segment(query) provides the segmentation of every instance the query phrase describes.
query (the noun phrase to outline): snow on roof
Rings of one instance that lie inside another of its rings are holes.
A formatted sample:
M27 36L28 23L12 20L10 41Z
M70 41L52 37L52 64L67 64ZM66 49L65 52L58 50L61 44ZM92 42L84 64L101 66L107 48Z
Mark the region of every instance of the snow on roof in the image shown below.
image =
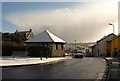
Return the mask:
M47 30L43 31L42 33L40 33L32 38L24 42L54 42L65 43L65 41L61 39Z

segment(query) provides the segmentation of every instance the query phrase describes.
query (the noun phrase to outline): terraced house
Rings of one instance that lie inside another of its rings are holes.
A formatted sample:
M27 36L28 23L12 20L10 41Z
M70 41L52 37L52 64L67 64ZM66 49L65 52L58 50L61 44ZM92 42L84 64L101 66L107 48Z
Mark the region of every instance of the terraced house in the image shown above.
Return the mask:
M107 57L120 57L120 34L116 36L116 35L112 33L110 34L106 36L105 36L99 40L98 40L94 46L92 46L92 53L96 56L102 56L100 55Z
M33 37L34 35L32 31L32 29L31 29L27 31L20 31L16 30L14 34L18 35L23 41L25 41Z
M106 56L104 57L109 56L110 58L111 54L111 51L110 53L111 47L111 42L108 41L112 39L115 37L116 37L116 35L112 33L110 34L106 36L105 36L96 42L96 46L95 44L92 49L94 51L92 51L95 56Z
M19 51L17 50L16 50L17 48L22 46L23 48L24 44L24 40L25 41L33 37L34 36L34 32L33 34L32 29L31 29L27 31L19 31L17 30L13 33L5 32L7 33L1 33L2 40L1 45L2 43L2 55L5 56L7 55L8 56L12 55L14 52L15 51ZM16 49L13 49L13 47L16 48Z
M110 40L108 41L107 42L107 49L110 49L108 51L110 54L110 56L115 57L120 56L120 34Z

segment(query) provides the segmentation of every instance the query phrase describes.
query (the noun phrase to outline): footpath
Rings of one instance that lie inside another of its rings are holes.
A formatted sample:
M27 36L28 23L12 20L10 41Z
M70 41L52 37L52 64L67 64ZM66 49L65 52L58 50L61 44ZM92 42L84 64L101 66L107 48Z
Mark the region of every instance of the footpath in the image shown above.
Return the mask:
M120 79L120 58L106 58L107 64L106 78L106 80L104 81L119 81Z
M67 59L71 59L71 57L63 57L53 58L49 58L45 59L47 58L42 58L42 61L40 57L17 57L7 56L3 56L5 57L1 57L0 60L0 67L9 67L22 66L32 65L36 65L39 64L40 65L51 64L63 61Z

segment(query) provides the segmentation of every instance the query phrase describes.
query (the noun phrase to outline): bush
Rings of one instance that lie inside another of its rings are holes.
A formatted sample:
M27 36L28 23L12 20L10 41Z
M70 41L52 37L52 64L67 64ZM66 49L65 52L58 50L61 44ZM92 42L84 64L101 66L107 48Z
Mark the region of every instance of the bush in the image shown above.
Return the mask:
M40 57L51 57L51 53L49 47L41 46L32 46L28 48L28 54L29 56Z
M19 46L7 45L3 45L2 48L2 56L11 56L13 51L26 51L26 46Z

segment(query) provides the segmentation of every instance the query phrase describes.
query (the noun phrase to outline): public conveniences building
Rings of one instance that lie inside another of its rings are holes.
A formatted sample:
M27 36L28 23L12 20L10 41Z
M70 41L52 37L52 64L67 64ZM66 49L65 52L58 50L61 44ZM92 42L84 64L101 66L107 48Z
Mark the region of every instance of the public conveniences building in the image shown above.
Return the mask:
M66 42L58 37L47 30L43 31L42 33L40 33L32 38L26 41L25 42L28 47L33 46L45 46L49 47L49 48L51 51L51 56L56 57L61 57L65 55L64 48L64 46L63 46Z

